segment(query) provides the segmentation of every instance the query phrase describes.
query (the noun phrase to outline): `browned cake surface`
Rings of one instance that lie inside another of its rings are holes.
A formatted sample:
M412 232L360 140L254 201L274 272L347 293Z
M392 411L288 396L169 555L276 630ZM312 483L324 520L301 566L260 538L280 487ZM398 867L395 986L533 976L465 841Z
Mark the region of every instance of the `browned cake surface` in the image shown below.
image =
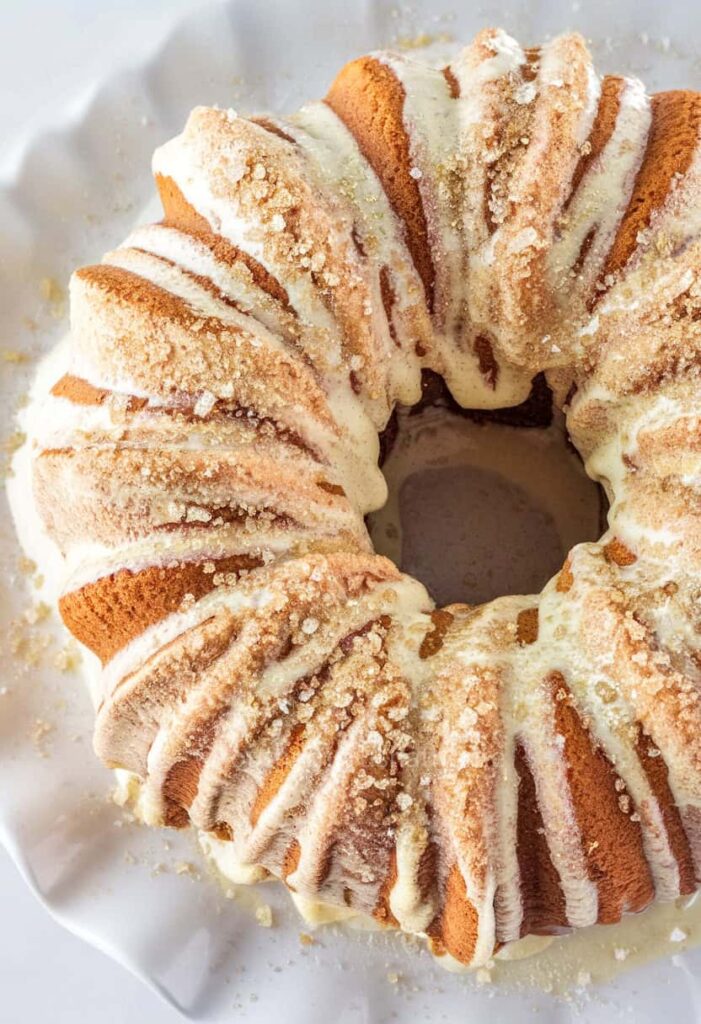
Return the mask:
M615 241L610 251L604 271L604 278L621 270L635 250L640 232L649 226L652 215L661 207L670 190L677 175L682 176L686 173L697 148L701 121L701 96L690 91L670 91L652 96L652 123L642 164L636 180L630 201Z
M428 306L432 308L434 280L434 272L425 219L418 183L412 176L408 137L403 123L404 94L401 85L388 68L369 56L348 63L335 79L325 100L353 134L363 155L378 176L394 209L405 227L408 248L425 288Z

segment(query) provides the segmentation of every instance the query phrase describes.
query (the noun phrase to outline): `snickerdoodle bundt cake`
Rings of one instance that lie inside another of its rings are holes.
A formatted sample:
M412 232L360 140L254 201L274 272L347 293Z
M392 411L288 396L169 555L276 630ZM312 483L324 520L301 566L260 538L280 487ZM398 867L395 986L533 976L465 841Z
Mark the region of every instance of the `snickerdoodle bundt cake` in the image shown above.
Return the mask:
M384 51L353 61L340 72L326 98L285 119L198 108L182 134L155 152L154 169L165 216L72 278L72 332L63 374L36 410L34 489L45 529L66 558L66 584L59 606L66 625L103 662L94 746L104 762L139 776L148 820L178 827L191 823L225 843L236 861L279 877L297 896L356 911L429 939L434 952L474 965L523 935L579 928L694 891L701 878L701 678L699 596L701 553L699 374L701 347L701 95L680 90L648 97L638 80L597 74L580 36L563 35L539 49L524 49L500 30L487 30L443 69ZM523 402L536 375L545 373L590 475L604 487L610 502L608 530L598 543L579 544L540 595L503 597L485 606L435 608L424 587L372 550L363 517L386 499L377 441L395 405L418 402L423 371L439 374L462 407L501 408Z

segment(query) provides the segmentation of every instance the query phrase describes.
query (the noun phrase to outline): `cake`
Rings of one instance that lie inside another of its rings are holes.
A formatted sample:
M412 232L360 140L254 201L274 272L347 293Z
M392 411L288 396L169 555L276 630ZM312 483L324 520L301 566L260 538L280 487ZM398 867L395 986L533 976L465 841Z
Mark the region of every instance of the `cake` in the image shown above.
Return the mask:
M284 118L196 108L181 135L156 151L153 165L164 215L71 279L71 333L57 381L33 409L33 486L43 527L66 561L60 612L68 630L100 660L94 749L106 764L139 778L141 810L151 824L199 828L244 871L280 878L301 903L319 902L427 938L435 955L473 967L522 936L585 928L694 891L701 879L700 426L701 95L683 90L649 96L636 79L597 75L582 38L568 34L529 50L499 30L486 30L442 69L387 51L354 60L339 73L326 98ZM544 374L590 476L604 487L611 507L601 540L577 545L540 595L502 597L486 605L436 608L424 587L373 551L363 518L386 500L378 441L397 405L416 405L425 373L438 374L459 406L485 410L518 406Z

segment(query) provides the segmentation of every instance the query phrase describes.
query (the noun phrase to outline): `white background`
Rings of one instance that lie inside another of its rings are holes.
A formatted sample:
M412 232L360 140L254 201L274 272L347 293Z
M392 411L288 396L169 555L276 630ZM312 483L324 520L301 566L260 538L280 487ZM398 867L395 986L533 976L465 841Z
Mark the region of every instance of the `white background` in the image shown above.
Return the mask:
M188 0L0 0L0 175L8 175L18 158L24 141L58 117L109 71L138 62L155 49L177 17L198 5ZM84 1024L142 1024L175 1024L183 1018L118 965L56 924L31 894L5 852L0 847L0 902L3 926L0 930L0 1024Z

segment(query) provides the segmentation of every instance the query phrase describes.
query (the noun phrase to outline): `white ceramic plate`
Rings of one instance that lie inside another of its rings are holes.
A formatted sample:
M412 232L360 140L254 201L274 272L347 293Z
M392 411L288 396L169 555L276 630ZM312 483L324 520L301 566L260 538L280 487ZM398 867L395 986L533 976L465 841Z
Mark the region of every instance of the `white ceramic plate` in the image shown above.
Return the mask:
M701 953L684 953L631 972L604 986L590 986L563 1002L541 992L515 993L444 972L431 958L391 936L335 931L321 932L312 946L299 943L303 926L276 887L228 900L205 873L191 836L152 833L129 822L108 798L114 782L90 752L92 712L78 673L60 671L55 661L65 641L52 617L35 624L22 617L34 601L4 499L0 528L0 754L3 784L0 788L0 836L28 883L60 921L134 971L194 1020L274 1021L284 1015L287 1024L424 1019L519 1022L534 1013L545 1024L573 1020L698 1021L701 995L693 972L701 967ZM36 361L66 328L61 291L73 266L96 258L125 234L150 194L149 162L154 146L179 130L189 109L197 103L283 111L324 92L336 69L352 55L424 33L467 40L483 25L500 24L527 42L573 26L588 35L601 68L639 73L650 87L701 86L701 75L692 51L701 29L701 7L680 2L556 3L501 3L441 12L438 1L398 9L392 4L330 0L265 3L252 1L206 7L179 27L145 66L104 81L64 123L29 146L15 178L0 191L0 436L4 444ZM264 903L273 906L274 927L261 928L255 912ZM28 355L27 363L7 362L5 348Z

